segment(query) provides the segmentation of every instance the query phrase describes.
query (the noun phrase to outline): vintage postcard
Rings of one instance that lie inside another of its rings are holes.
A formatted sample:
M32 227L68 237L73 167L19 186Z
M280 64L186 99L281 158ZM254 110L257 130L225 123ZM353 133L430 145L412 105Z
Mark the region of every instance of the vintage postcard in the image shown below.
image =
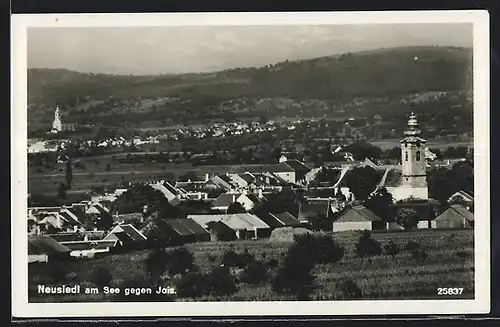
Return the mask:
M12 15L12 296L14 317L145 317L349 315L486 313L490 311L489 78L489 14L485 11L415 11L407 12L368 12Z

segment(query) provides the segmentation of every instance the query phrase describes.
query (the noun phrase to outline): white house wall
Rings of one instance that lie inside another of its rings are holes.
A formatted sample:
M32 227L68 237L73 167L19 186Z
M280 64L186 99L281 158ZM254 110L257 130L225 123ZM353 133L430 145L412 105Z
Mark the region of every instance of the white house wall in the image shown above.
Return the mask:
M278 176L281 178L286 181L290 183L295 183L296 181L296 179L295 172L278 172L274 174Z
M421 199L425 200L429 198L428 195L428 188L423 187L421 188L416 188L401 186L397 187L387 187L387 191L392 195L395 201L398 201L407 199L411 197L415 198L416 199Z
M345 222L333 223L333 231L336 232L348 231L365 230L370 230L372 229L372 225L370 221L366 221L368 222Z

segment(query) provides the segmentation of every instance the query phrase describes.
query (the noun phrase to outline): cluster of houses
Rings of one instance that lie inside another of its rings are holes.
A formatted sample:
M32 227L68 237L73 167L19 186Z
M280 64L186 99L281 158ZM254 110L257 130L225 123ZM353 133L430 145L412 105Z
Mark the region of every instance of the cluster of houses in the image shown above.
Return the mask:
M396 230L404 228L393 219L401 209L414 209L419 219L417 228L474 228L473 192L459 191L450 198L448 207L428 198L426 171L428 160L424 139L420 138L415 116L411 114L406 135L402 143L401 165L384 165L369 159L356 163L348 153L344 154L346 161L338 163L328 163L325 167L312 169L300 161L283 157L274 165L254 166L242 173L228 173L211 176L207 174L199 180L175 181L149 181L143 182L163 195L174 208L189 200L200 201L210 206L210 212L201 214L188 212L185 218L165 220L168 230L169 237L188 242L220 241L267 238L275 228L307 226L318 216L332 218L333 232L364 230ZM148 237L130 221L143 216L141 212L124 215L112 212L112 203L128 189L118 189L111 193L93 196L90 200L61 207L28 208L29 261L48 261L50 255L60 256L87 257L146 242ZM345 178L352 168L368 166L380 171L382 177L377 188L385 187L393 197L394 202L389 209L388 217L380 217L357 200L346 184ZM271 196L286 189L297 195L298 211L283 210L259 212L252 210L266 203ZM324 183L311 187L312 182L323 169L330 169L336 172L328 183ZM230 207L238 202L242 212L229 212ZM421 201L400 201L415 197Z

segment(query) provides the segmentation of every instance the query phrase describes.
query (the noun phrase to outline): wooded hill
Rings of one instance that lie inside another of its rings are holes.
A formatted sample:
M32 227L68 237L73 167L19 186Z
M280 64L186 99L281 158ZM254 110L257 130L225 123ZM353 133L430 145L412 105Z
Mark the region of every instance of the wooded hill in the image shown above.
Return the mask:
M126 76L80 73L62 69L28 69L28 86L29 102L33 109L43 107L52 109L58 104L70 110L91 102L107 100L111 97L116 100L144 99L162 97L178 97L188 99L199 97L206 97L218 100L225 100L244 97L271 97L348 100L357 97L384 97L433 91L449 91L472 90L472 49L449 47L432 47L422 46L381 49L306 60L288 61L259 68L239 68L212 73L175 75L145 76Z

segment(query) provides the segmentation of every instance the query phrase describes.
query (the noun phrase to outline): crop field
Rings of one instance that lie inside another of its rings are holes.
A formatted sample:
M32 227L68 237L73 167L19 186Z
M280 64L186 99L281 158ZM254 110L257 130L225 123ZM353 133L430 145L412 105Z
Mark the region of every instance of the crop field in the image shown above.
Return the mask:
M136 182L150 180L158 180L162 179L167 180L172 177L176 177L181 176L187 173L193 173L197 175L201 181L205 174L218 174L230 172L244 172L249 169L258 170L267 165L224 165L202 166L193 166L188 163L162 163L158 162L130 163L119 162L115 157L106 155L104 156L83 158L80 160L84 168L74 165L72 172L73 178L71 191L90 191L91 187L100 186L107 186L124 182ZM57 164L54 168L36 167L28 167L28 188L30 193L56 194L58 189L59 184L65 182L65 169L64 164Z
M355 248L359 236L356 232L334 233L334 237L345 250L344 258L339 263L323 264L316 264L313 270L315 280L311 300L341 300L345 298L341 289L347 279L354 281L362 293L361 299L426 299L463 298L472 299L474 295L474 234L472 230L422 230L414 232L395 232L373 233L371 237L377 240L384 246L390 241L403 246L410 241L418 242L429 255L422 261L416 260L409 252L403 251L393 257L384 254L368 258L361 258L356 255ZM177 298L178 301L263 301L294 300L291 296L279 295L273 291L270 282L282 262L291 243L271 238L266 240L198 243L184 245L193 254L195 265L204 273L221 264L221 259L226 251L231 250L240 253L247 250L258 260L264 262L275 261L275 265L268 269L266 278L257 286L238 281L238 289L234 294L216 297L212 295L195 298ZM111 272L112 278L111 285L120 285L125 280L135 277L145 276L145 266L144 262L150 250L143 250L134 252L110 255L105 257L65 263L66 277L66 285L77 284L94 286L90 281L90 272L98 266L107 267ZM64 302L113 301L110 295L99 294L91 295L58 295L42 296L35 293L38 284L48 284L46 264L31 264L29 271L30 302ZM461 295L436 295L439 287L453 287L464 288ZM125 301L135 301L132 296ZM155 285L143 285L155 289Z

